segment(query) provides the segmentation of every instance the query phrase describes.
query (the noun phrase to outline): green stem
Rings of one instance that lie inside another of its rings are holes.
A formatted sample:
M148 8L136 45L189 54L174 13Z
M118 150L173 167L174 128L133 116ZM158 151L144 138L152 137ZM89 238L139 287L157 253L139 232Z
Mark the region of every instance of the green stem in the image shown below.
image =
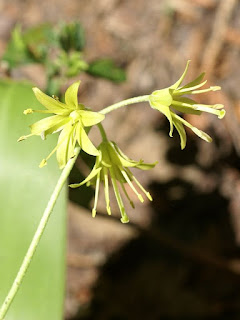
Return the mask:
M106 114L117 109L128 105L137 103L142 102L148 102L149 100L149 95L143 95L145 96L141 96L132 98L125 100L119 102L109 106L105 108L100 111L101 114Z
M103 141L108 141L106 133L101 123L98 123L97 125L101 134Z
M40 241L55 204L58 197L66 181L73 166L80 151L80 147L76 147L75 152L75 156L69 160L67 164L63 170L56 185L41 219L27 252L24 258L21 266L4 302L3 303L0 309L0 320L3 320L10 306L20 287L24 277L30 264L34 254Z

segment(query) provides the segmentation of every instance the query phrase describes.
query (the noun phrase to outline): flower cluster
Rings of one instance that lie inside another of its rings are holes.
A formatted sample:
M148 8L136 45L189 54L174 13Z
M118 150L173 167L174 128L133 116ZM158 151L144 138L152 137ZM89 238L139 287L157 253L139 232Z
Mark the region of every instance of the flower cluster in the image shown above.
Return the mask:
M217 115L219 119L223 118L225 114L224 106L221 104L210 105L200 104L186 96L199 94L211 91L216 91L222 89L218 86L212 86L206 89L199 89L206 84L207 80L202 82L204 77L205 73L200 74L196 79L189 83L181 87L181 85L186 75L190 61L188 61L185 69L182 75L176 83L169 87L161 90L154 91L149 97L150 106L154 109L156 109L165 115L169 121L170 125L170 130L169 135L172 137L174 126L178 132L180 136L181 144L181 148L184 149L186 145L186 133L183 125L188 127L197 135L204 140L208 142L212 141L211 137L204 132L193 126L185 120L176 114L175 111L185 114L192 114L199 115L203 112L206 112Z
M150 164L142 162L144 160L136 161L130 159L119 149L115 143L107 140L105 140L98 146L99 154L96 158L96 161L94 166L87 178L80 183L70 185L71 188L76 188L82 186L83 184L92 185L96 185L94 206L92 210L92 216L95 217L96 213L99 191L101 180L104 184L106 207L106 209L109 215L111 215L110 201L109 196L109 175L111 180L121 215L121 222L125 223L129 222L120 193L118 184L120 185L131 205L134 209L134 204L128 194L124 185L127 183L142 203L144 200L142 194L136 189L138 188L145 194L150 201L152 201L151 195L144 188L128 168L133 167L143 170L148 170L154 168L157 162ZM132 183L134 182L136 186Z
M121 221L126 224L129 220L125 210L120 191L121 189L134 209L134 204L125 188L127 183L142 203L144 201L143 194L152 202L152 196L144 188L132 173L129 168L137 168L143 170L149 170L155 167L156 163L146 163L142 160L138 161L131 160L119 149L115 143L108 140L105 132L100 122L105 118L104 114L123 106L136 102L149 101L151 107L158 110L166 116L170 124L170 130L169 135L172 136L175 127L180 136L182 150L186 145L186 134L184 126L188 127L201 138L211 143L211 138L205 133L192 125L176 113L201 115L202 111L217 115L220 119L224 117L225 111L222 104L206 105L198 103L189 97L198 94L206 92L219 90L221 88L216 86L205 89L201 88L207 81L202 81L204 73L188 84L182 85L188 69L189 61L180 79L173 85L167 88L155 91L148 96L139 97L126 100L106 108L100 112L93 112L85 108L84 105L78 103L78 91L80 82L73 83L67 90L65 94L65 103L60 102L56 97L49 97L37 88L32 88L37 99L46 109L42 110L27 109L23 113L28 114L35 112L54 115L38 121L30 126L31 134L19 138L19 141L23 140L30 136L37 135L44 139L50 134L60 132L57 145L47 157L40 162L40 167L44 166L52 154L56 151L57 158L60 168L64 168L71 157L75 156L75 146L79 145L83 151L91 155L96 156L96 161L92 170L85 180L79 183L70 185L73 189L86 184L87 186L92 185L96 186L94 205L92 211L92 217L96 215L100 184L102 182L104 186L106 209L109 215L111 214L109 191L109 182L111 181L121 215ZM102 141L97 149L90 140L84 128L91 127L97 123L102 136Z
M30 126L31 132L29 135L20 137L18 141L22 141L31 136L38 135L44 140L50 134L60 132L57 145L47 157L40 162L40 168L47 164L47 161L56 150L57 160L61 169L64 168L69 159L74 156L74 149L77 143L87 153L95 156L99 154L98 150L95 147L90 140L84 128L86 127L90 127L102 121L106 117L99 113L86 110L83 104L78 104L78 90L80 83L80 81L74 83L66 90L65 97L65 103L60 102L57 98L50 97L45 94L38 88L33 88L33 91L37 99L47 110L40 110L26 109L23 114L30 114L34 112L49 114L54 114L54 115L40 120Z

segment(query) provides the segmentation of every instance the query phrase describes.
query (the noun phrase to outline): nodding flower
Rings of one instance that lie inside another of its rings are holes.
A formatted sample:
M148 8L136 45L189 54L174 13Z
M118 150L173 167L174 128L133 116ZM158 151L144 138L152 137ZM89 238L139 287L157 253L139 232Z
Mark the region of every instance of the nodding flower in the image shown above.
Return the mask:
M100 186L100 182L103 182L104 186L105 199L106 203L106 209L109 215L111 215L111 211L109 195L109 177L111 181L121 215L121 222L125 223L129 222L122 199L119 188L120 187L133 208L134 208L134 204L127 192L125 186L126 182L142 203L144 201L143 194L152 202L152 198L149 192L144 189L144 188L128 168L133 167L143 170L153 169L157 162L152 164L144 163L143 160L135 161L130 159L119 149L115 143L107 140L105 140L98 146L99 154L96 158L96 161L94 166L87 178L80 183L70 185L71 188L76 188L86 184L87 186L92 185L96 186L94 205L92 211L92 216L95 217L97 209L97 205Z
M184 127L184 125L188 127L197 135L204 140L208 142L212 141L211 137L204 132L200 130L193 126L181 117L175 113L177 112L184 114L192 114L199 115L203 112L205 112L217 115L220 120L225 116L225 112L223 104L207 105L198 103L192 99L186 96L192 95L199 94L211 91L216 91L222 89L218 86L212 86L206 89L199 89L206 84L207 80L202 82L204 77L205 73L200 74L198 77L186 85L182 86L182 83L186 75L190 61L188 61L185 69L182 75L176 83L169 87L164 89L155 91L149 96L149 100L150 106L154 109L156 109L165 115L169 121L170 125L170 130L169 135L172 137L174 126L178 132L180 136L181 144L181 148L184 149L186 145L186 133Z
M55 151L60 169L64 168L70 158L74 157L74 150L77 143L86 153L96 156L99 152L89 139L85 130L85 127L90 127L102 121L105 116L99 113L90 111L85 109L84 105L78 103L78 89L81 81L79 81L72 84L65 92L65 103L60 102L57 97L51 97L45 94L39 88L33 88L33 91L37 99L47 110L38 110L28 109L24 110L24 114L30 114L34 112L45 114L55 114L51 116L40 120L30 126L31 134L19 138L18 141L22 141L31 136L36 135L41 136L42 140L46 139L47 135L60 132L57 145L47 157L41 161L39 167L42 167L47 164L47 161Z

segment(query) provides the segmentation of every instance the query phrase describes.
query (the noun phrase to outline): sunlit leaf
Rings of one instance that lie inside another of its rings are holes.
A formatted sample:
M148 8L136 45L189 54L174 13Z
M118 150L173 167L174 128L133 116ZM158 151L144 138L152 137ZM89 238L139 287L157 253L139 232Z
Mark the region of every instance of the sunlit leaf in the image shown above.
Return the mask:
M33 137L25 141L17 143L17 138L24 133L26 126L38 119L38 115L34 114L29 116L23 115L23 111L26 107L39 105L29 84L24 84L0 81L0 92L1 96L0 107L0 191L0 202L1 206L0 219L0 303L2 303L15 277L47 203L60 174L56 159L51 159L48 165L42 169L38 168L39 161L52 150L56 143L56 137L49 137L46 142L37 137ZM66 188L64 188L58 200L45 232L20 289L7 315L5 320L44 320L48 319L58 320L63 318L63 309L65 261L65 236Z

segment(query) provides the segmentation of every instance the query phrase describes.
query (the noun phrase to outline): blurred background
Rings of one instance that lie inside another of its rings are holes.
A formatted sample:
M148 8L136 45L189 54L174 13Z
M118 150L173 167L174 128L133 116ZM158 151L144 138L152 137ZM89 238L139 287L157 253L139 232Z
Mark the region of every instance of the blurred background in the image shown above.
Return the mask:
M181 152L179 137L176 131L173 138L168 137L169 124L164 117L144 103L119 110L107 116L103 123L110 139L116 141L122 150L130 157L137 160L142 158L147 162L160 161L156 168L146 173L134 172L141 182L150 192L155 200L151 203L136 204L135 211L125 204L131 223L124 225L120 223L118 209L113 199L113 218L106 217L104 198L101 193L97 217L92 220L90 212L93 190L87 188L71 190L69 194L68 222L67 280L65 306L65 319L71 320L179 319L240 319L240 171L240 131L239 127L240 107L240 2L236 0L120 0L40 0L16 0L8 1L0 0L0 78L26 79L51 94L59 94L76 79L81 79L79 101L97 111L115 102L135 96L148 94L157 89L167 87L176 81L183 72L187 60L192 59L186 81L190 80L205 70L209 85L221 85L222 91L206 94L200 97L202 104L224 103L227 113L222 121L210 115L195 116L187 115L186 120L212 136L213 141L210 145L188 131L187 148ZM46 44L42 37L43 28L55 30L61 36L63 51L59 53L54 46L55 36L50 37ZM78 182L89 171L83 160L79 159L70 177L71 182ZM91 135L96 144L99 138L94 129ZM73 34L70 43L66 35Z

